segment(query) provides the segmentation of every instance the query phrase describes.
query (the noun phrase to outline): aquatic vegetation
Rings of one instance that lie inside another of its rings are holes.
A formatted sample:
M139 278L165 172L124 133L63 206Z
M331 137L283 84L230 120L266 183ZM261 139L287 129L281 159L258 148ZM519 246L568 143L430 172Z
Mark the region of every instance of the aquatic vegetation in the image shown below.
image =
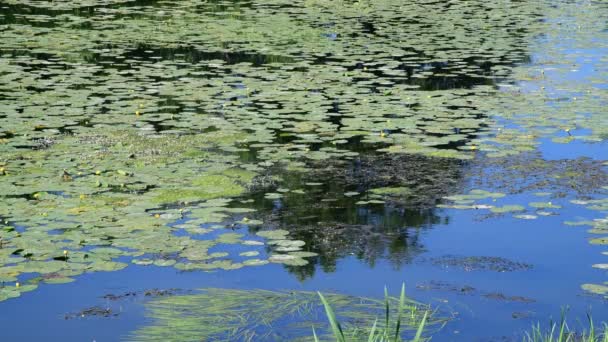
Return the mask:
M570 226L585 226L592 228L586 231L592 236L589 240L589 244L603 246L608 244L608 217L582 221L565 221L564 224ZM608 294L608 282L604 282L604 284L592 284L586 283L580 286L582 289L588 292L606 297ZM574 200L575 204L588 206L590 202L597 203L601 203L605 202L605 199L601 199L597 200L590 200L586 201ZM593 268L604 270L608 267L605 263L592 264ZM599 206L589 206L588 209L604 212L607 210L601 205ZM606 252L602 252L602 254L606 254Z
M344 187L344 195L348 197L354 197L351 190L355 189L362 194L365 189L368 193L364 200L373 199L383 200L391 204L408 208L434 208L442 197L461 191L463 178L462 169L464 165L461 161L443 158L433 158L411 154L397 155L367 153L359 156L353 161L346 161L338 160L314 166L314 170L309 172L311 176L333 185L328 189L332 191L338 187Z
M517 6L476 1L456 6L440 4L422 6L374 0L362 13L359 5L346 3L334 6L323 3L312 6L306 1L291 3L288 11L278 11L282 1L270 1L268 6L252 6L250 2L228 5L229 9L218 13L214 5L202 0L180 5L179 11L166 5L110 7L103 1L83 12L69 6L61 18L45 16L45 26L36 26L38 16L26 10L32 5L41 13L56 11L57 4L12 4L9 8L13 15L4 18L8 28L2 48L8 54L2 69L11 85L19 85L20 93L10 95L8 118L28 118L40 108L46 111L46 118L34 118L33 130L13 120L4 129L11 133L11 144L28 145L19 133L29 131L28 139L57 134L53 130L89 131L110 122L166 133L190 133L211 128L221 132L232 129L256 133L241 137L264 159L279 160L325 160L356 155L348 145L354 137L365 143L378 144L390 153L416 153L439 157L472 159L478 151L494 151L496 142L508 144L502 138L490 138L499 129L487 114L488 99L499 95L494 85L513 71L513 64L527 60L523 44L545 26L537 19L543 12L542 3ZM39 75L48 59L67 70ZM406 14L414 17L407 31L395 24ZM85 100L93 93L103 111L101 115ZM44 97L47 93L67 105L47 106ZM104 70L117 70L111 77L97 77L98 64ZM66 128L59 112L69 107L70 119ZM465 35L467 30L480 28L477 36ZM50 88L34 86L41 77ZM483 55L476 50L477 42L483 42ZM25 27L34 34L26 36L19 33ZM519 150L509 141L509 153ZM135 118L123 115L125 111L138 114ZM480 24L488 17L492 17L492 24ZM137 66L137 73L128 72L129 66ZM298 50L291 47L294 40L300 44ZM500 95L498 101L513 101ZM96 33L104 31L103 39ZM14 21L16 15L24 21ZM132 20L118 20L127 16Z
M488 292L480 290L468 285L456 285L448 282L432 280L430 281L416 285L417 289L428 291L446 291L460 294L461 295L470 295L481 296L485 298L505 302L533 303L537 300L531 298L515 295L509 295L499 292L491 291L493 292Z
M502 193L493 193L488 191L477 189L472 189L468 194L462 195L456 195L448 196L444 197L445 199L459 203L470 203L471 201L485 199L496 199L501 198L506 196Z
M132 341L167 340L165 341L202 340L281 340L289 336L289 340L312 340L312 327L323 340L329 339L330 334L324 315L324 306L316 292L215 289L203 289L194 294L157 298L145 303L146 313L153 323L141 327L127 338ZM376 332L390 329L390 333L411 334L420 326L435 327L443 322L441 318L429 314L429 307L406 298L403 291L399 298L387 296L384 300L329 293L324 295L325 303L329 303L338 313L343 332L349 336L362 336L368 334L373 322L377 319ZM383 322L376 318L389 314L399 320ZM394 328L397 321L399 326Z
M409 262L424 250L419 241L422 230L433 224L441 224L446 219L433 210L404 210L398 205L359 205L358 196L343 196L344 190L343 185L336 180L311 191L304 195L288 193L282 198L278 208L276 202L268 200L257 201L264 194L252 195L256 199L254 206L257 210L256 217L265 222L263 227L250 228L250 231L270 240L267 245L271 251L275 245L279 247L284 236L289 236L289 241L302 241L306 244L301 247L307 254L311 252L319 255L307 258L308 266L297 268L288 267L288 271L303 279L313 276L317 267L327 271L334 269L339 260L346 257L354 257L371 265L382 259L388 259L396 269ZM297 181L294 177L289 184L295 187L302 185L305 179ZM300 254L304 252L287 252L292 255ZM334 201L322 201L327 198L334 198ZM272 230L263 230L269 226ZM413 228L405 230L404 226ZM296 246L285 246L291 249ZM277 243L272 242L273 236Z
M517 212L524 211L525 209L526 208L520 205L505 205L500 207L494 207L490 208L491 212L499 214L513 212Z
M402 327L402 322L408 314L406 305L405 288L403 284L401 291L397 312L399 312L395 320L391 319L391 300L385 287L385 309L384 326L378 329L378 317L375 321L367 337L367 341L387 342L391 341L396 342L403 341L401 329ZM335 339L339 342L343 342L357 340L360 334L354 334L347 338L345 333L333 310L332 306L320 292L318 294L322 302ZM422 336L426 326L429 313L427 310L423 316L413 337L412 342L418 342L426 340ZM314 328L313 333L315 342L319 342L319 339Z
M453 267L463 268L466 271L483 271L506 272L523 271L531 269L533 265L521 262L508 260L504 258L498 257L474 256L466 256L466 257L451 255L447 255L440 257L428 259L432 264L446 268Z
M243 235L232 233L219 234L214 238L203 240L192 238L226 228L221 223L232 215L253 211L247 208L228 207L230 199L245 192L245 186L257 174L236 164L237 157L211 151L226 142L223 135L171 137L136 135L125 130L96 134L68 135L57 138L55 144L43 151L38 150L24 151L28 158L22 158L22 152L4 155L14 171L4 176L0 212L3 223L1 232L0 279L4 282L18 282L23 273L39 273L19 287L3 287L0 299L12 298L35 288L38 283L58 284L73 281L73 277L86 272L119 270L128 267L128 263L113 261L120 257L128 257L137 265L171 266L184 270L236 269L245 266L263 264L265 260L255 259L235 263L235 257L223 252L207 252L215 245L241 245ZM178 229L188 232L193 237L175 235ZM301 263L306 263L301 255L296 259ZM167 225L180 220L180 225ZM72 153L80 158L69 158Z
M505 159L491 159L483 161L483 168L490 168L496 171L490 173L474 164L466 176L472 177L472 182L477 186L493 189L501 189L505 193L498 193L480 189L473 189L467 194L445 196L439 207L459 209L488 209L492 212L503 213L512 211L535 210L531 214L527 214L522 218L531 218L531 216L543 216L547 209L561 210L564 206L553 201L567 198L582 197L603 193L602 184L608 183L608 174L604 169L601 161L580 158L575 160L566 159L556 160L546 160L541 158L535 153L527 153ZM535 197L553 200L542 202L538 201L527 203L502 205L516 194L533 192ZM601 209L604 201L599 200L571 200L571 203L584 205L591 209ZM552 190L550 192L541 190Z
M565 312L562 312L562 316L559 324L551 321L549 329L542 329L540 323L536 324L530 332L526 332L523 338L523 342L572 342L576 341L585 342L604 342L608 341L608 324L603 323L602 328L598 329L594 324L592 317L588 314L588 330L575 331L571 330L566 321ZM377 328L378 318L374 323L367 337L367 341L403 341L399 331L402 314L401 314L405 296L403 288L399 305L400 309L394 325L396 329L394 333L389 329L385 328L390 325L390 312L390 305L387 295L386 307L385 326L379 329ZM340 323L331 305L320 292L319 295L325 307L327 318L330 324L335 340L339 342L354 341L359 340L357 335L349 336L344 332ZM426 321L428 310L424 315L411 342L425 341L421 334L425 331ZM315 331L313 331L315 341L319 341ZM361 330L368 330L362 327Z
M80 318L100 317L107 318L112 317L116 317L120 314L114 312L112 309L106 307L97 306L93 307L87 308L77 312L65 314L64 318L65 320Z
M70 282L84 272L120 270L125 267L174 267L180 270L226 270L277 262L293 273L306 276L315 265L331 272L338 259L350 256L369 263L386 258L394 268L409 262L423 250L424 228L447 222L454 207L541 221L544 214L568 212L573 198L588 202L591 244L605 245L604 225L595 220L607 209L599 194L606 181L603 160L549 160L535 149L546 143L583 147L598 145L608 137L605 115L605 60L599 61L589 83L565 83L589 49L606 47L604 3L548 1L506 3L502 1L432 2L361 1L357 2L299 1L179 2L105 0L40 2L7 0L0 15L0 168L0 270L4 282L0 298L13 297L44 283ZM463 257L439 265L468 270L490 270L494 261ZM285 178L256 196L254 176L270 172ZM531 43L546 51L543 71L530 61ZM544 199L520 201L515 195L541 191L553 193ZM479 185L468 176L481 166L497 177L479 172L487 181ZM569 40L570 31L578 30L593 39ZM494 270L519 269L512 261ZM551 78L551 73L563 73L562 81ZM473 197L450 201L455 194ZM564 46L578 50L565 55ZM563 39L564 44L540 44ZM299 183L286 177L308 178ZM311 337L308 325L301 335Z
M608 286L604 285L592 284L583 284L581 287L582 289L591 293L597 294L600 295L608 295Z
M448 223L453 209L469 209L493 217L508 215L524 220L539 220L579 205L602 215L608 210L606 161L589 158L551 160L538 149L544 144L598 148L608 140L605 85L607 59L600 58L585 82L570 82L568 75L592 49L606 49L606 5L601 2L533 1L399 2L383 0L350 2L265 0L226 2L196 0L179 2L108 0L68 1L5 0L0 13L0 279L0 301L16 297L41 285L72 282L82 273L120 270L129 267L172 267L181 271L224 271L276 263L305 280L318 266L331 273L340 258L353 257L371 265L384 257L394 268L410 262L425 249L422 231L432 225ZM450 256L431 262L444 267L502 272L529 269L530 265L509 260ZM604 220L588 218L592 245L606 245L608 233ZM546 51L545 61L530 63L533 49ZM519 201L517 194L544 193L542 199ZM582 288L603 294L603 285L586 285Z
M354 297L335 294L317 294L313 292L297 291L232 290L228 289L204 289L194 294L157 297L145 303L148 316L153 320L150 324L141 327L126 339L132 341L164 340L171 341L202 339L227 340L242 339L279 339L289 336L296 340L326 340L349 341L367 340L380 341L402 341L404 334L413 337L412 341L427 340L422 337L423 333L432 337L432 330L439 328L444 321L431 314L428 307L412 301L406 297L403 287L399 299L386 295L384 300ZM606 339L606 332L597 329L589 316L589 331L572 331L563 316L559 323L550 323L549 330L543 330L538 323L522 339L529 342L572 341L598 342ZM108 309L93 308L83 311L107 317L111 313ZM313 337L305 336L312 326Z
M411 191L410 189L403 187L382 187L384 188L379 188L371 189L370 191L372 194L381 196L398 197L406 196L410 195Z
M551 322L548 329L542 329L540 323L534 326L531 330L531 332L527 332L523 340L525 342L572 342L576 341L585 342L604 342L608 341L608 324L602 323L602 328L597 328L594 324L592 317L588 314L588 330L576 331L571 330L566 321L565 312L563 312L559 324L555 322Z

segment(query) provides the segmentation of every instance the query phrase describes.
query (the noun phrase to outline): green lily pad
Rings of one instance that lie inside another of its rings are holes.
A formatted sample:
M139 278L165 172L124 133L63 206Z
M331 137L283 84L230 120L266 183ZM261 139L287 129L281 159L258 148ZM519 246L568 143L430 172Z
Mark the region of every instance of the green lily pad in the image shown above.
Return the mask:
M267 260L253 259L249 259L244 261L243 260L243 265L250 266L260 266L265 265L269 263Z
M269 257L268 261L272 263L276 263L283 264L291 266L303 266L308 264L308 261L298 256L291 255L287 254L274 254Z
M168 259L166 260L162 259L158 259L153 262L154 265L157 266L163 267L172 266L176 264L176 261L174 260Z
M247 257L251 257L258 256L260 253L257 251L248 251L246 252L242 252L238 254L241 256Z
M603 295L607 295L608 293L608 286L604 285L592 284L584 284L580 287L584 290L595 294Z
M496 207L490 208L490 211L494 213L499 213L497 214L512 212L525 211L525 207L524 207L520 205L504 205L506 206Z
M54 278L50 278L44 279L44 282L48 284L61 284L70 283L75 281L75 279L68 277L52 277Z

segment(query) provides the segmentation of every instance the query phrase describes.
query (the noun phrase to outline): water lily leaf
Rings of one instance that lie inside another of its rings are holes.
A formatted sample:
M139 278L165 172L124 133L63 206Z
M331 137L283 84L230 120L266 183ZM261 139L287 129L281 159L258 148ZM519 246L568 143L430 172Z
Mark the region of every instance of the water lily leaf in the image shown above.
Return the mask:
M235 244L240 242L241 240L240 239L244 236L243 234L235 233L224 233L226 234L221 234L216 240L218 243Z
M48 278L44 279L44 282L48 284L60 284L69 283L75 281L75 279L68 277L55 277L51 278Z
M244 240L241 242L243 245L254 246L260 246L264 245L264 243L260 241L250 240ZM282 234L281 236L283 236Z
M36 284L24 284L26 285L21 285L17 288L19 292L23 293L25 292L29 292L34 290L38 288L38 285Z
M526 208L520 205L507 205L500 207L496 207L490 208L490 211L494 213L506 213L511 212L524 211L525 209Z
M146 266L154 263L154 261L150 259L133 259L132 262L133 264Z
M584 290L595 294L604 295L608 294L608 286L595 284L584 284L580 287Z
M284 240L289 233L288 231L284 230L271 230L267 231L260 231L255 234L261 237L273 240Z
M91 270L98 271L114 271L123 269L128 266L128 264L120 262L108 261L97 261L95 262L94 262L89 266Z
M287 254L274 254L269 257L268 261L272 263L278 263L287 265L292 266L303 266L308 264L308 261L298 256L291 255Z
M243 261L243 265L248 266L258 266L265 265L269 263L270 262L266 260L254 259L250 259Z
M238 222L241 224L245 224L249 226L258 226L263 224L264 222L259 220L249 219L247 220L242 220Z
M400 197L407 196L411 194L411 189L403 187L384 187L382 188L378 188L372 189L369 191L373 194L392 197Z
M17 288L13 287L2 287L4 288L0 288L0 301L3 301L9 299L18 297L21 295L19 290Z
M172 266L176 264L176 262L175 260L167 259L158 259L153 262L154 265L157 266L163 267Z
M279 199L283 197L283 195L279 193L266 193L264 197L267 199L273 200L275 199Z
M288 254L293 256L302 258L318 256L318 253L303 251L295 251L288 253Z
M608 237L602 237L600 238L594 238L589 240L590 245L591 244L600 245L607 245L608 243Z

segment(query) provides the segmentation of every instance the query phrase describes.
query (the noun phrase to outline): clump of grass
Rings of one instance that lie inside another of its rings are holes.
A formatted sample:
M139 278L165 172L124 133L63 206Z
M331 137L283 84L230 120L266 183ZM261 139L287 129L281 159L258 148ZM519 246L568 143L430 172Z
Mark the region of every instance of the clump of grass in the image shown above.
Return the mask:
M381 327L378 326L378 318L369 331L367 338L367 342L402 342L401 330L404 323L405 310L410 307L406 306L405 285L403 284L401 290L396 320L391 321L391 317L390 298L385 287L385 297L384 304L385 310L384 325ZM327 318L330 324L333 335L337 342L345 342L357 340L360 335L357 331L353 332L352 336L347 338L331 306L324 296L319 291L318 293L326 312ZM429 311L426 309L419 323L414 337L410 342L421 342L427 340L421 336L426 327ZM319 342L318 337L313 327L313 334L315 342ZM410 309L410 315L414 316L417 314Z
M534 325L531 331L524 336L523 342L608 342L608 324L603 323L599 332L597 331L592 318L589 314L587 317L589 326L588 331L577 332L570 329L566 321L566 311L563 310L559 324L551 321L549 329L543 330L539 324Z
M357 329L348 336L336 316L330 304L322 294L318 292L326 313L327 319L330 324L333 336L337 342L345 342L360 341L362 336L361 330L369 331L366 337L368 342L404 342L401 335L405 317L404 313L406 309L410 310L411 319L417 314L409 307L405 305L405 286L402 285L397 317L392 322L391 315L390 298L386 289L384 302L385 312L384 321L379 326L378 318L370 329L365 327ZM539 323L533 326L530 332L527 332L523 338L522 342L608 342L608 323L602 323L601 328L596 328L591 315L587 315L588 325L588 330L578 331L571 330L566 321L566 310L563 310L559 323L550 321L549 329L543 329ZM415 336L407 342L421 342L430 340L430 337L426 338L422 336L428 324L430 311L426 310L418 324ZM313 326L313 336L315 342L320 341Z

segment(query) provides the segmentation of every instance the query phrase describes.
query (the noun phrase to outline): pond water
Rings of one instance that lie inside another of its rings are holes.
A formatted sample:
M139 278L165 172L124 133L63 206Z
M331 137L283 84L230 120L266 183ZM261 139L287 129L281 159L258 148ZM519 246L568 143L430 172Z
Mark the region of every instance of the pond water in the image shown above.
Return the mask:
M3 340L122 341L265 340L312 340L312 326L325 338L328 327L315 291L326 293L346 328L369 328L381 313L384 286L396 297L402 284L412 300L404 337L411 335L425 310L433 310L426 336L438 341L520 341L535 323L547 324L567 306L572 329L584 328L587 312L598 322L607 321L608 167L608 2L587 0L495 1L323 1L319 0L183 1L124 0L42 1L0 0L0 326Z

